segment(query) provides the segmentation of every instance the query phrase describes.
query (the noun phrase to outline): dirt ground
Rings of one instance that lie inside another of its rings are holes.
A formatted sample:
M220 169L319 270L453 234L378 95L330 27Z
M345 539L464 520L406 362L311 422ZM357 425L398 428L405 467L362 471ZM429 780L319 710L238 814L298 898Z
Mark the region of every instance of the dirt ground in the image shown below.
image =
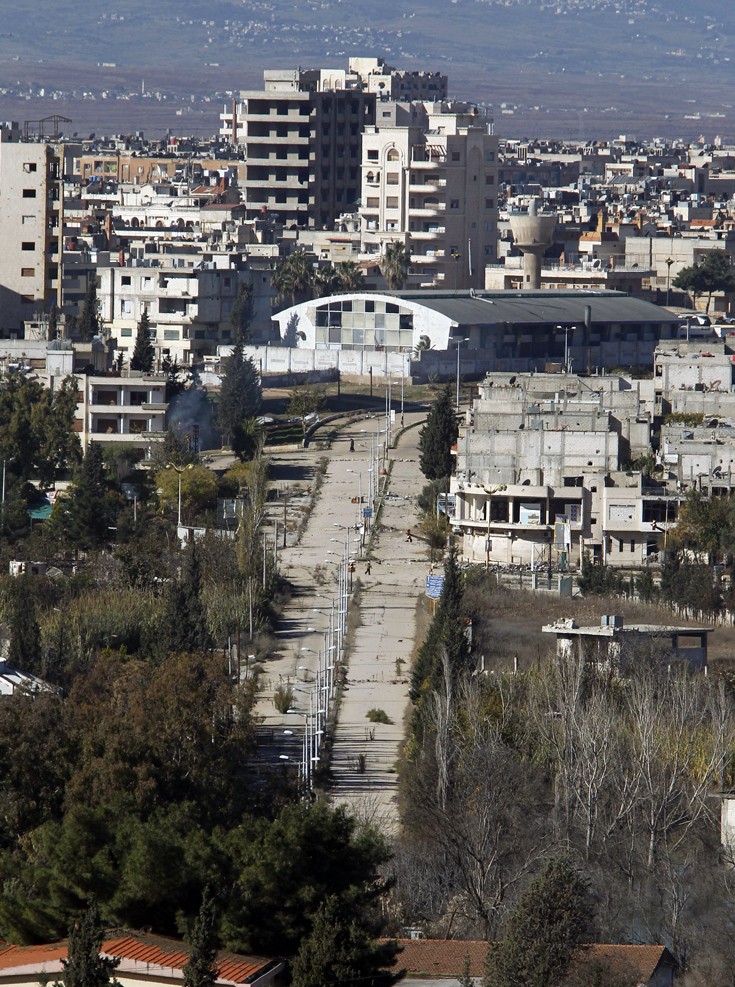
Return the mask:
M466 600L479 615L473 629L474 650L478 657L485 656L486 668L512 668L514 656L518 657L519 667L526 668L554 652L555 637L541 632L541 626L560 618L572 617L581 625L599 625L602 614L620 614L626 623L638 623L687 626L703 626L700 622L686 620L665 608L614 598L563 599L553 596L503 588L487 592L478 587L469 587ZM708 662L713 665L735 660L735 627L717 626L709 638Z

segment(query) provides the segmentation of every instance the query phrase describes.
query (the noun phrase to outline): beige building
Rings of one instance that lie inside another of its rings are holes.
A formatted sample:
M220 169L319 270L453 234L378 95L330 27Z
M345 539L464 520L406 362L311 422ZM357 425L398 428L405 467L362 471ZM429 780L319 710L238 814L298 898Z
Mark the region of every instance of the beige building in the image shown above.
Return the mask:
M62 158L51 144L22 142L18 130L3 124L0 128L0 279L0 335L21 337L24 321L48 309L56 297L58 286L61 217L60 200Z
M387 242L397 240L406 244L410 257L408 285L412 287L433 287L453 289L484 287L484 268L496 258L497 222L497 140L488 121L469 105L446 102L428 103L380 102L377 107L375 124L365 128L362 151L362 186L360 211L365 247L379 253Z

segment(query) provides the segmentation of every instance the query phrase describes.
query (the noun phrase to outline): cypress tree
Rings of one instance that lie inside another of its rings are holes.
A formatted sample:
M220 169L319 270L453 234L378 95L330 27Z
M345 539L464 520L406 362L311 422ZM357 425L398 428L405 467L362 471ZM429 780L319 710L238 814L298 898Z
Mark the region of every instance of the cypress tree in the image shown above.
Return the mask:
M229 436L233 450L242 459L249 447L247 440L248 431L246 422L257 414L261 403L261 389L258 371L252 359L244 357L242 337L237 337L231 355L224 361L223 377L217 414L218 423L223 433Z
M451 390L447 385L434 402L425 424L420 433L419 446L420 457L419 462L420 468L427 479L434 480L450 476L452 469L452 461L451 448L458 436L458 426L452 401Z
M69 537L79 548L88 549L98 546L107 539L109 518L105 501L106 483L102 450L98 443L91 442L85 454L71 491L71 496L66 517Z
M217 947L216 934L217 915L213 897L208 887L204 892L200 909L191 934L189 959L183 970L185 987L214 987L218 975L216 960Z
M91 341L93 337L99 333L100 329L98 309L97 288L95 275L91 274L88 287L79 317L76 321L76 328L83 341Z
M245 282L241 281L238 286L238 291L230 313L230 319L233 329L233 337L235 341L248 342L250 337L250 327L253 317L253 294L254 288L252 280Z
M155 356L155 351L150 339L150 330L151 326L147 307L144 306L140 321L137 326L137 333L133 353L130 362L131 370L150 372L153 367Z
M92 899L85 913L71 926L69 933L67 959L61 961L64 971L63 985L56 982L53 987L105 987L118 982L110 975L119 964L119 960L101 956L100 952L103 940L103 933L99 910L96 901Z
M590 914L587 885L572 866L562 860L553 860L524 893L508 922L504 938L490 949L484 987L557 987L562 984L574 954L590 935Z
M41 650L40 629L37 618L35 594L31 576L25 575L11 581L12 593L9 621L11 634L8 659L11 664L28 673L37 674L40 670L40 656Z
M199 554L196 544L192 542L186 551L180 579L173 583L169 588L164 614L164 635L168 652L194 652L208 648L211 642L206 623L206 612L201 599L201 568Z

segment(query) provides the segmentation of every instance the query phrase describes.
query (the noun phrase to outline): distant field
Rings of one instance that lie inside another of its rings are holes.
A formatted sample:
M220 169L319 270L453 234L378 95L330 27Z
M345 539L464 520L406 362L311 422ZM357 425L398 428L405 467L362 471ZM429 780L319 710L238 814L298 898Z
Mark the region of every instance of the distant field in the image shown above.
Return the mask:
M31 120L55 111L72 118L78 130L215 133L225 92L257 85L266 66L345 65L350 55L381 55L397 67L438 69L449 74L451 94L491 104L500 135L546 134L583 139L629 131L642 136L735 136L735 114L733 108L735 5L715 0L535 0L363 0L359 6L347 0L211 0L205 7L175 0L130 0L116 8L94 8L75 0L34 0L34 4L6 0L0 38L0 86L12 90L5 99L0 92L0 117ZM139 92L144 79L147 90L162 88L170 103L137 105L111 99L118 92ZM41 87L76 93L73 100L24 99ZM108 101L81 99L83 91L110 93ZM214 99L209 105L198 102L204 95Z

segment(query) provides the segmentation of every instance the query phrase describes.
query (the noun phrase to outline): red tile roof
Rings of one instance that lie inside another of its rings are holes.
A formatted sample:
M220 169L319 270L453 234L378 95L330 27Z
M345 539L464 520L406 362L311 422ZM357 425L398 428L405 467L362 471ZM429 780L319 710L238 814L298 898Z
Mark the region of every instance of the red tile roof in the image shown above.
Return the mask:
M137 932L125 932L117 936L105 939L102 946L103 953L120 960L119 972L133 972L143 967L156 967L172 971L182 971L189 959L189 946L179 941ZM67 946L65 942L32 946L16 946L0 942L0 976L12 969L38 967L50 972L61 969L61 960L66 958ZM217 957L219 983L235 985L246 984L266 973L269 968L279 964L275 961L267 958L246 956L220 951Z
M402 950L397 959L398 966L406 969L408 976L418 976L456 979L462 974L466 958L470 960L470 975L474 978L481 978L485 971L488 943L483 941L420 939L399 939L398 943ZM630 974L632 983L648 983L660 963L675 965L673 959L663 945L637 945L593 944L584 948L583 958L577 961L581 965L599 963L624 976Z

